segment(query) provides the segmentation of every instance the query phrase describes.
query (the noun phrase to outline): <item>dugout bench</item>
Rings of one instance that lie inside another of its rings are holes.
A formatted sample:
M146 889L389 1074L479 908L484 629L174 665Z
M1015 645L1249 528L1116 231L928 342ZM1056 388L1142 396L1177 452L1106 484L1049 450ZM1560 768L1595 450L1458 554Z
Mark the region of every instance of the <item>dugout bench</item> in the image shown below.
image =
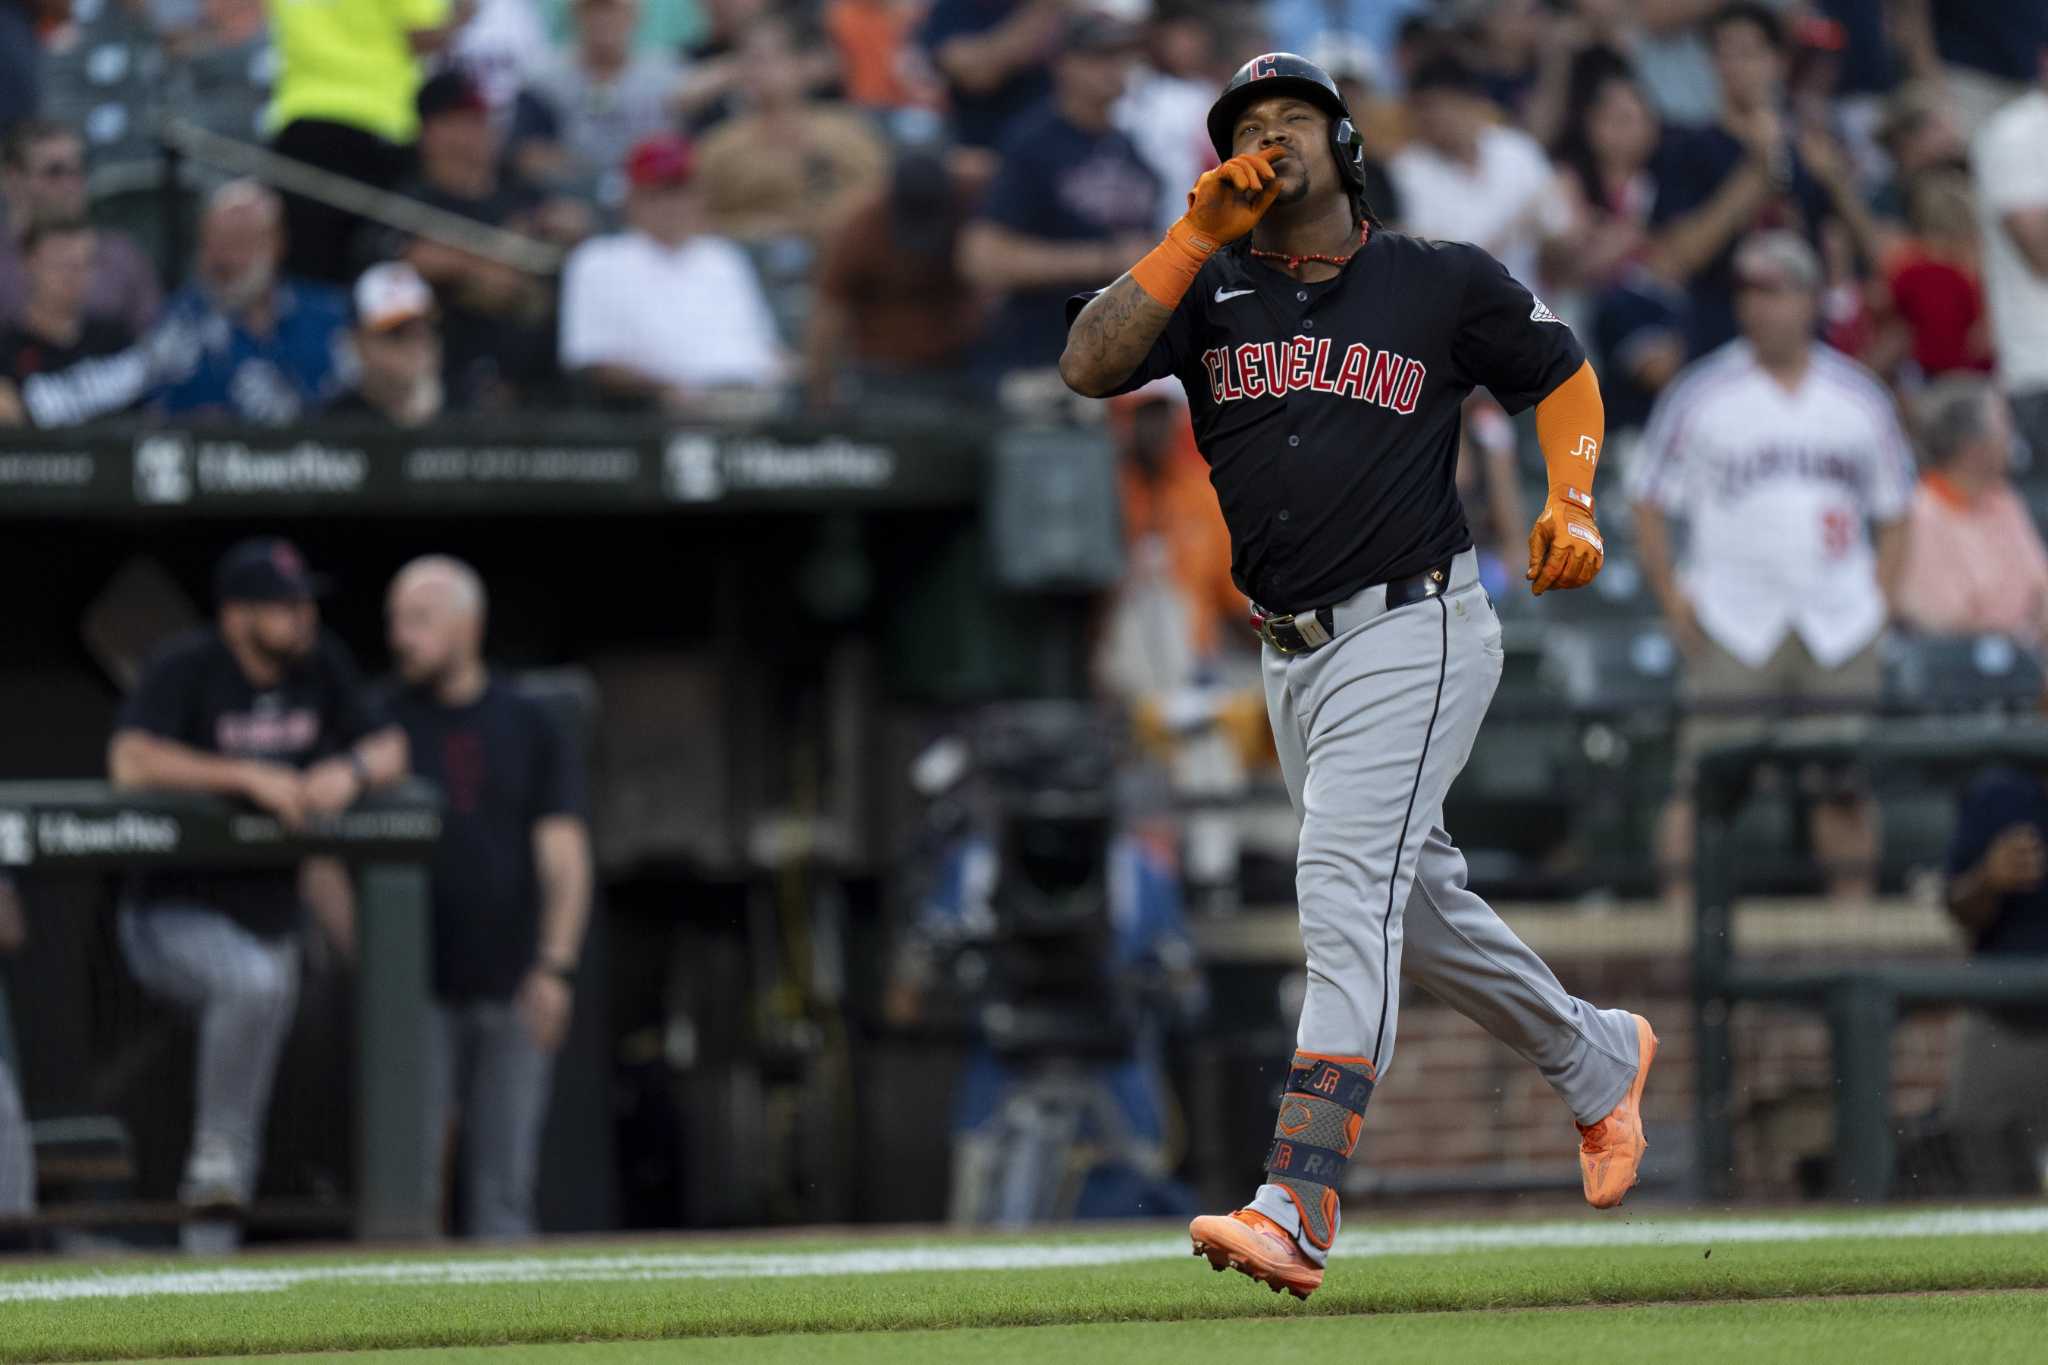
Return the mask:
M361 1238L420 1237L436 1231L437 1211L427 1207L426 1093L422 1059L428 1015L429 856L440 834L440 796L430 784L413 779L363 798L348 810L288 833L275 818L222 800L186 794L119 792L98 781L0 783L0 870L122 873L151 866L242 868L291 865L313 854L340 857L358 869L358 966L355 975L357 1121L354 1231Z
M1869 1202L1886 1200L1892 1183L1895 1146L1891 1099L1891 1044L1897 1021L1907 1010L1934 1005L2048 1004L2048 960L1980 959L1951 964L1860 964L1838 967L1782 967L1738 957L1732 938L1732 912L1740 878L1733 861L1733 826L1758 768L1852 762L1944 780L1960 794L1962 780L1974 769L1998 763L2048 773L2048 723L1982 717L1867 724L1855 730L1814 736L1792 722L1761 739L1724 746L1701 756L1696 787L1694 973L1698 1158L1704 1191L1715 1199L1733 1196L1735 1068L1731 1048L1731 1008L1742 1000L1788 1003L1821 1011L1829 1024L1835 1119L1834 1195Z

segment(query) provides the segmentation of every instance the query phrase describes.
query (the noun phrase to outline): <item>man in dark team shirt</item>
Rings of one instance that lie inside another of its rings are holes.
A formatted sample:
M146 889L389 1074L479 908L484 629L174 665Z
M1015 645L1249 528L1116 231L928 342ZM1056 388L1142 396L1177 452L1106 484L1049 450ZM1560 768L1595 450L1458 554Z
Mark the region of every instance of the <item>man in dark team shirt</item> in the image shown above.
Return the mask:
M439 1177L451 1109L460 1112L466 1234L493 1238L527 1237L535 1233L534 1186L553 1059L568 1026L575 974L590 906L591 880L582 762L571 739L543 708L491 675L482 658L486 603L483 585L469 565L433 555L411 562L395 578L387 600L391 650L404 686L388 704L408 735L416 771L440 785L447 802L432 871L435 1016L428 1059L430 1087L429 1169Z
M1073 309L1061 373L1076 392L1105 397L1172 373L1181 379L1233 542L1233 577L1254 604L1270 721L1301 829L1296 886L1309 981L1264 1183L1249 1207L1190 1226L1197 1252L1304 1298L1316 1288L1339 1225L1338 1184L1361 1131L1366 1102L1392 1060L1399 979L1404 971L1537 1065L1578 1120L1584 1195L1597 1207L1616 1205L1635 1182L1644 1146L1639 1101L1656 1042L1645 1019L1577 1000L1468 886L1464 859L1442 826L1442 800L1469 752L1502 670L1500 625L1484 590L1454 480L1462 402L1479 385L1512 413L1533 405L1551 489L1529 538L1527 578L1535 592L1587 584L1603 563L1590 488L1604 428L1597 382L1571 332L1488 254L1470 245L1416 240L1380 227L1363 197L1362 145L1329 75L1296 55L1276 52L1242 66L1211 110L1207 128L1222 165L1196 182L1188 212L1131 272Z
M1736 337L1734 249L1753 230L1784 227L1815 241L1834 200L1808 167L1786 113L1785 80L1790 42L1775 10L1752 0L1732 0L1710 19L1708 29L1723 106L1718 124L1669 131L1652 169L1658 191L1650 214L1660 270L1686 283L1690 304L1687 324L1690 355L1696 358Z
M1948 853L1945 905L1971 942L1972 956L2048 958L2048 788L2039 777L2001 768L1980 776L1968 789L1960 806ZM1992 1195L2039 1191L2038 1159L2048 1148L2048 1000L2039 1005L1973 1010L1966 1015L1948 1097L1949 1123L1971 1192Z
M403 734L373 712L346 646L320 626L315 600L320 584L288 541L259 537L231 548L216 569L217 624L176 638L154 659L118 715L107 756L115 787L194 792L244 799L292 827L347 807L364 792L404 776L407 755ZM198 1011L199 1037L194 1135L179 1195L193 1207L239 1206L250 1198L258 1175L262 1130L278 1053L293 1019L299 974L300 873L290 870L177 870L143 872L130 886L119 919L119 939L130 968L147 989Z
M1064 6L1062 0L936 0L916 38L948 85L953 133L961 146L988 151L998 147L1016 116L1042 99L1050 88L1048 64L1061 36Z
M1120 272L1143 254L1155 229L1159 191L1153 173L1132 141L1110 121L1137 50L1137 30L1101 15L1085 15L1072 21L1056 66L1053 97L1016 120L1002 142L1002 166L961 242L962 270L971 284L1005 297L980 347L978 365L991 379L1019 369L1047 369L1055 363L1065 335L1063 308L1072 290Z

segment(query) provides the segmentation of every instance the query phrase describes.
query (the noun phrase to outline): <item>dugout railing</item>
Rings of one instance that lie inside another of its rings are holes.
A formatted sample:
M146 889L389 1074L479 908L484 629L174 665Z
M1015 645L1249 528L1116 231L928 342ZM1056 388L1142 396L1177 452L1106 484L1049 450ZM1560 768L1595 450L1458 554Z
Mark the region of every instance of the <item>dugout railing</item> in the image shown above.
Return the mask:
M1832 1195L1867 1202L1884 1201L1892 1191L1898 1121L1892 1113L1892 1035L1905 1012L1930 1006L2048 1004L2048 960L1976 959L1955 963L1858 963L1835 966L1782 965L1745 958L1733 938L1733 909L1743 877L1734 852L1733 827L1758 771L1768 766L1857 763L1895 776L1906 770L1959 792L1970 771L1996 763L2048 773L2048 723L1986 717L1971 720L1877 721L1818 735L1795 721L1781 724L1762 738L1718 748L1701 756L1697 780L1693 984L1695 1000L1698 1159L1703 1192L1718 1199L1735 1195L1735 1098L1739 1081L1732 1042L1732 1010L1742 1002L1770 1002L1805 1007L1823 1013L1829 1029L1835 1136Z
M25 880L41 874L120 873L161 866L232 868L285 867L317 854L340 858L356 867L359 911L355 1065L356 1107L354 1229L359 1238L415 1238L435 1232L438 1212L428 1207L425 1048L428 1017L429 858L440 833L440 796L429 784L415 779L367 796L342 814L314 819L302 830L288 831L273 817L220 799L192 795L119 791L97 781L0 783L0 868Z

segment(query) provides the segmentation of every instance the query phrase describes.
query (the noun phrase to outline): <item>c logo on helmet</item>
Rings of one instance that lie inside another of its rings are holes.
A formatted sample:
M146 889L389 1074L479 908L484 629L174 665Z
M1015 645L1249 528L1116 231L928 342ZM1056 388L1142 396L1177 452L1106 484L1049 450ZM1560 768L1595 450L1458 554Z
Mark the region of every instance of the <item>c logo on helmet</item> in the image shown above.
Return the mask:
M1254 58L1249 64L1249 73L1247 78L1252 80L1269 77L1277 74L1277 61L1280 54L1270 53Z

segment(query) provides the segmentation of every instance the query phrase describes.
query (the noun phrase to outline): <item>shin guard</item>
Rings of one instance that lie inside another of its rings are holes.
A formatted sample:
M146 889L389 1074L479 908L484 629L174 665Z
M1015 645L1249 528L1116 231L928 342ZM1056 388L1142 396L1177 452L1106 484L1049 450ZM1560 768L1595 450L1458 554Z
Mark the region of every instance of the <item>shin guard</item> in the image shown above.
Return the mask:
M1364 1111L1374 1086L1373 1068L1366 1059L1295 1052L1266 1163L1269 1182L1286 1190L1299 1210L1302 1235L1319 1250L1329 1249L1337 1227L1338 1185L1361 1132Z

